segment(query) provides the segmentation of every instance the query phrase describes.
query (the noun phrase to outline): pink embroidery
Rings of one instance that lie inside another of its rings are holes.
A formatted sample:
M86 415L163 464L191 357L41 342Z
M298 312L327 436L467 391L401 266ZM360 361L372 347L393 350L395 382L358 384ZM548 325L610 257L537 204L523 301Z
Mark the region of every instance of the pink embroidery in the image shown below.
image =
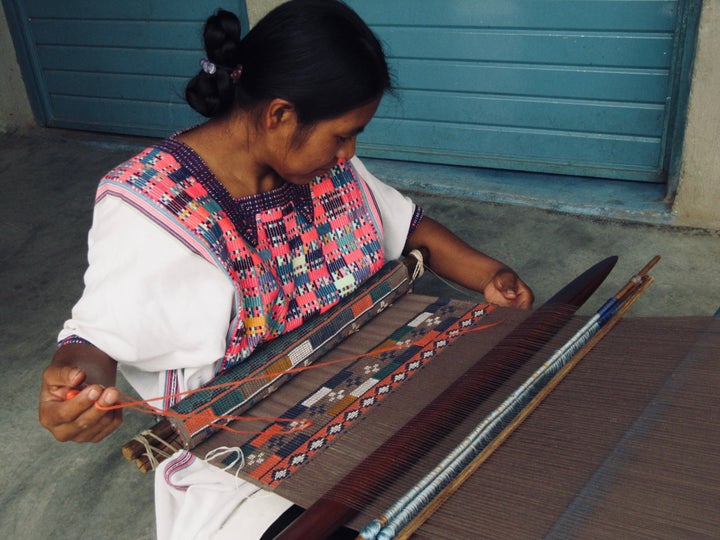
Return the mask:
M103 180L98 191L98 201L107 195L119 197L137 208L192 250L222 269L235 286L235 317L229 328L226 352L219 366L220 371L247 357L259 344L300 326L307 319L330 308L383 266L382 228L378 210L367 187L348 161L337 165L328 175L315 179L309 187L310 199L309 215L298 207L299 201L291 200L254 212L255 244L247 239L217 200L217 182L199 157L187 147L171 139L155 147L149 148L108 174Z

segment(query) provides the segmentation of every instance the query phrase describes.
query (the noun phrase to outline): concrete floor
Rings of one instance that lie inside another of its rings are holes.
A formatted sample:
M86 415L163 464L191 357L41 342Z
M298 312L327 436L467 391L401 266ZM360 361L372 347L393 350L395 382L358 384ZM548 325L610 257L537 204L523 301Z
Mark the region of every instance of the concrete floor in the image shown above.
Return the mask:
M1 322L0 349L5 370L0 385L4 408L0 422L6 443L6 456L0 469L0 529L3 537L18 540L94 538L153 539L152 477L141 475L119 455L120 446L151 422L148 418L130 413L120 431L97 445L59 444L37 424L37 393L41 372L53 353L57 332L82 289L86 240L96 183L104 172L133 154L144 141L43 130L21 135L0 135L0 175L6 202L2 216L0 283ZM411 195L434 217L479 248L509 263L534 288L538 305L590 265L609 255L621 257L611 276L581 312L590 313L657 253L663 258L652 274L657 281L628 315L639 316L713 315L720 304L720 237L717 232L676 229L658 223L656 208L649 213L655 216L642 222L642 212L631 213L636 222L598 217L592 210L575 216L539 208L553 208L553 204L519 205L482 202L482 196L455 198L418 192ZM463 294L428 276L416 288L421 293L459 297ZM420 187L391 177L401 164L378 163L377 171L401 187ZM563 207L592 208L586 200ZM607 208L602 215L619 216Z

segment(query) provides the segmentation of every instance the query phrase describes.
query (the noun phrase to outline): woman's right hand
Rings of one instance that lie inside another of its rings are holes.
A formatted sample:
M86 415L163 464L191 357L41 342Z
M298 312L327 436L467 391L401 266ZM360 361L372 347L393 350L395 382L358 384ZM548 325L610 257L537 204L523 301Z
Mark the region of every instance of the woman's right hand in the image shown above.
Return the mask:
M58 441L98 442L118 428L122 422L122 409L105 411L95 407L96 403L105 406L114 405L120 396L116 388L93 384L86 385L86 373L78 367L54 361L43 373L40 395L39 418L41 425L50 431ZM72 390L78 390L78 394L68 398L68 393Z

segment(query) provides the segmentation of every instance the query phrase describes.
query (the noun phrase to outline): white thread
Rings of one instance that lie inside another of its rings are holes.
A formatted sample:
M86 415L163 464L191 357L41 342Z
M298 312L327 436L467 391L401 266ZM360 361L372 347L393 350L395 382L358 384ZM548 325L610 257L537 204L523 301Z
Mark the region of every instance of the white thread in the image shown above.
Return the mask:
M233 453L238 455L230 464L221 469L225 471L233 467L239 462L238 471L243 468L245 464L244 453L240 447L233 447L221 446L206 452L205 461L211 461L219 457L223 457Z
M237 457L230 463L221 470L227 471L239 463L239 464L234 475L235 481L235 487L239 488L239 472L245 467L245 460L243 450L239 447L233 447L221 446L207 452L205 456L205 461L209 462L219 457L226 456L230 454L237 454Z
M158 436L150 430L146 430L132 439L143 445L147 457L152 469L156 469L161 462L156 458L156 454L162 456L167 459L179 449ZM152 438L172 451L170 454L159 447L153 446L148 437Z
M414 257L418 261L413 271L413 275L411 277L411 281L414 281L423 275L424 271L424 259L421 251L417 249L413 249L408 255Z

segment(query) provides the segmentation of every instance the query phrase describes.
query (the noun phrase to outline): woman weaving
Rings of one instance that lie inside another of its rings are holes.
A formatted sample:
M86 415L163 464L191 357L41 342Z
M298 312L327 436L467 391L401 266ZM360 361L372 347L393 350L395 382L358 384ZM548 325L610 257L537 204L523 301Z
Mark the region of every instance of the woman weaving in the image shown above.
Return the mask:
M59 335L59 348L44 374L40 398L40 421L59 441L99 441L120 426L120 411L101 411L93 404L112 405L119 397L114 385L118 368L144 399L198 388L223 368L247 358L259 344L289 331L343 299L385 263L421 246L429 253L428 265L437 273L484 294L487 302L528 309L534 299L531 291L508 266L471 248L420 210L411 200L374 178L354 155L356 138L372 118L391 83L381 45L355 13L339 1L293 0L273 10L241 40L238 18L222 10L208 19L204 32L207 57L185 91L189 104L210 120L147 149L107 174L100 183L89 240L89 261L84 292ZM292 503L240 480L182 451L161 465L155 480L158 538L258 538ZM82 389L74 398L65 399L71 389Z

